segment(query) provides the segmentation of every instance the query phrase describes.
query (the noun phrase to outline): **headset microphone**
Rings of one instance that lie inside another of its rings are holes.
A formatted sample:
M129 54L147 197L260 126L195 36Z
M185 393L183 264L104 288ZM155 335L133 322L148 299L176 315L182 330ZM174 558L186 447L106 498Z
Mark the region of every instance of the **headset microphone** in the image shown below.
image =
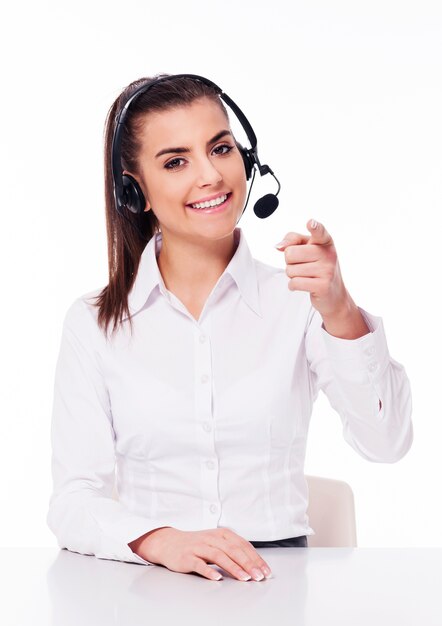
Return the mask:
M269 217L276 209L279 204L278 196L281 186L279 181L271 169L268 165L261 165L256 154L254 154L254 159L259 169L261 176L269 173L274 177L278 184L278 189L276 194L267 194L259 199L257 201L254 206L254 212L256 216L262 219Z
M267 218L275 211L279 204L279 202L275 194L266 194L255 203L254 210L255 214L260 218Z

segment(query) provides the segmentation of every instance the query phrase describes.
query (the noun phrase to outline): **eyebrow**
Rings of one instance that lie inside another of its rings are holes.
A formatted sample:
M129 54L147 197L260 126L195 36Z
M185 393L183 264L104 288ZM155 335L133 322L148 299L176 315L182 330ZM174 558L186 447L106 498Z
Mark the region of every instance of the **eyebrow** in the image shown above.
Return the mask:
M181 153L190 152L190 149L186 147L177 147L173 148L167 148L160 151L155 155L155 158L159 158L158 157L168 153ZM232 133L228 130L223 130L218 132L214 137L207 142L207 146L215 142L225 136L228 135L232 136Z

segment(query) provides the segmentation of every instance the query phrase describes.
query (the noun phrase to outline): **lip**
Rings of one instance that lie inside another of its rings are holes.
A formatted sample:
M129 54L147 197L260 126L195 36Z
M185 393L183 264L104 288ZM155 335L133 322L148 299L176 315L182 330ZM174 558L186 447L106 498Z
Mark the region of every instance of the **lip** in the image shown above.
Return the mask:
M222 195L227 195L232 192L226 191L221 191L217 193L200 199L186 204L186 206L189 206L193 204L200 203L208 201L210 201L219 197Z
M191 211L195 213L205 214L218 213L223 211L230 206L233 193L228 191L227 195L227 199L221 204L214 207L210 207L203 209L195 209L188 205L185 206ZM217 197L219 196L214 196Z

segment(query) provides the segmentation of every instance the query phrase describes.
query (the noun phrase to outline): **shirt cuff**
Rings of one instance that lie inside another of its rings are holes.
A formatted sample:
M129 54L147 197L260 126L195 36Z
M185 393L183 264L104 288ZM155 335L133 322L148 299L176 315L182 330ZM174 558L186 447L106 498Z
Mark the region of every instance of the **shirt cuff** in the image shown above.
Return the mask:
M156 565L134 553L128 544L154 529L164 527L163 525L157 523L152 526L152 520L144 518L140 516L133 515L125 519L121 519L114 523L99 523L102 533L102 550L96 552L96 557L101 558L112 559L149 565Z
M367 376L373 383L382 377L390 361L390 357L382 318L371 314L360 307L357 307L370 330L367 334L355 339L346 339L333 336L326 331L323 322L321 326L321 332L328 356L335 366L339 367L341 373L345 374L345 378L357 382L365 381Z

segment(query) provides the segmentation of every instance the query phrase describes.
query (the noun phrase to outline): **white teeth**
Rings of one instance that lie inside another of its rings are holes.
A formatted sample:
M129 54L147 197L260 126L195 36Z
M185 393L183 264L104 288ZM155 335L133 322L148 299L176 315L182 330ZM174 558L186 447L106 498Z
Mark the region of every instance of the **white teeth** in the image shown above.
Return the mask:
M227 194L225 194L213 200L200 203L192 204L192 208L202 209L203 208L215 207L216 206L223 203L227 198Z

